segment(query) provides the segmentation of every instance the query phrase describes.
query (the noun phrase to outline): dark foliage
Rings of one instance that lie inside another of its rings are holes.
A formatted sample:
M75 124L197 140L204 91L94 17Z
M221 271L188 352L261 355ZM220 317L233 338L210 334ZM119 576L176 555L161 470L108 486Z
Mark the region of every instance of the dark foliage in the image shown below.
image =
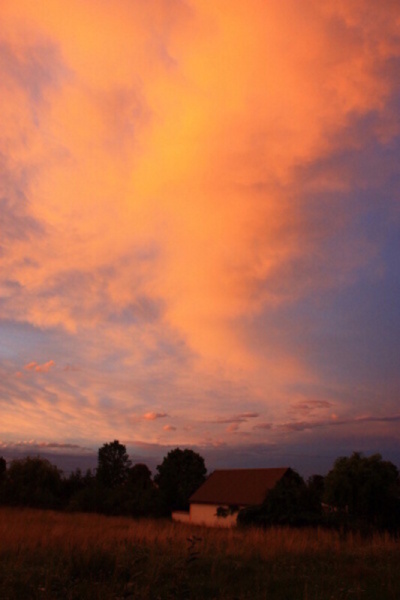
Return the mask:
M306 485L302 477L296 472L289 468L284 477L277 483L273 489L269 491L263 503L259 506L250 507L240 510L238 517L238 524L243 525L252 525L265 527L275 525L288 525L295 526L314 525L319 523L321 516L321 505L315 492Z
M74 493L69 500L67 507L66 507L68 511L77 512L84 512L105 513L106 495L110 488L105 488L93 478L92 481L88 482L85 486Z
M131 467L128 474L128 479L125 487L126 497L124 504L124 514L128 514L134 516L157 516L162 512L161 507L159 490L151 478L151 472L145 464L139 463Z
M38 508L59 508L61 505L61 471L47 460L39 457L28 457L21 459L13 460L10 465L7 471L4 486L4 502L9 505L33 507Z
M96 476L99 483L108 488L114 488L126 482L128 478L129 469L132 464L126 451L126 447L117 440L103 445L98 451L98 464Z
M94 488L96 480L94 475L89 468L84 475L79 468L70 474L68 478L63 478L62 483L62 492L63 506L68 510L81 510L87 512L95 512L96 508L90 508L92 504L84 503L85 507L83 509L83 502L81 507L80 498L84 498L87 494L89 489Z
M158 516L161 511L158 490L151 478L151 473L147 466L142 464L138 464L129 468L126 480L118 486L108 487L102 484L97 478L88 486L72 497L70 504L70 510L81 510L89 512L99 512L108 515L122 515L138 517L151 516Z
M324 494L325 484L325 478L320 475L312 475L307 481L307 486L309 490L311 496L313 497L315 502L322 503Z
M28 457L12 461L8 467L4 458L0 457L0 503L12 506L59 509L138 517L167 515L173 510L188 510L190 497L206 479L206 469L203 458L193 450L176 448L165 456L153 480L149 468L144 464L131 465L125 446L116 440L102 446L98 452L98 467L96 475L89 470L84 474L78 469L67 477L47 460L39 457ZM274 525L298 526L317 525L347 529L357 529L367 535L377 528L399 533L400 529L400 494L399 473L395 465L385 460L378 454L366 458L357 452L351 456L338 458L327 476L314 475L306 482L291 468L268 494L261 505L239 510L238 524L266 527ZM231 514L228 508L220 507L220 514Z
M205 466L204 459L197 453L189 449L182 450L177 448L168 453L161 465L157 465L157 473L154 479L159 488L163 504L167 513L173 510L187 510L189 507L189 498L205 480L207 470Z
M335 461L334 466L325 479L324 501L332 510L337 515L337 519L352 524L366 525L384 528L400 528L400 496L399 473L395 465L388 461L383 461L379 453L366 458L360 453L355 452L349 457L340 457Z
M151 473L147 466L142 463L127 467L124 477L119 484L115 483L111 486L105 485L100 477L95 477L88 473L84 478L78 471L71 474L70 478L65 483L72 491L67 506L68 510L72 511L95 512L110 515L122 515L138 517L149 516L158 516L161 511L158 490L151 478Z
M0 457L0 482L2 482L5 478L6 474L6 470L7 466L6 461L3 457Z
M6 475L7 465L6 460L2 457L0 457L0 504L3 504L5 500L5 491Z
M63 504L67 505L72 497L79 492L87 487L90 483L93 478L93 475L90 469L83 476L81 469L78 468L70 474L69 477L62 479L62 492Z

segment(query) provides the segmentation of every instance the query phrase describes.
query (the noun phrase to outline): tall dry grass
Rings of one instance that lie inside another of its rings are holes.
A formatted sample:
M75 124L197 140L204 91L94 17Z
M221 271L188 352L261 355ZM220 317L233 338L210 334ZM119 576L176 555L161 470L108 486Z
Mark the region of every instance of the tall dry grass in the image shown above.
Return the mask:
M22 597L55 599L132 598L160 600L192 598L260 599L281 598L307 599L360 598L373 600L400 597L400 580L397 566L400 562L399 543L387 534L376 534L366 539L352 532L345 536L333 530L272 528L268 530L214 529L189 526L165 520L136 520L87 514L66 514L57 512L0 508L0 598L4 600Z
M395 551L400 547L398 541L387 533L377 533L365 538L360 533L350 532L345 535L337 531L317 528L301 529L276 527L265 530L257 529L220 529L186 525L167 520L142 519L136 520L124 517L106 517L101 515L68 513L27 509L0 508L0 553L13 551L23 548L34 550L38 548L51 550L57 548L86 550L94 547L108 549L112 546L116 552L128 543L171 550L171 542L175 552L185 551L187 537L193 534L201 538L203 550L207 553L221 553L249 560L256 557L265 560L273 559L282 554L303 555L307 553L319 553L328 552L332 555L341 554L345 551L367 554Z

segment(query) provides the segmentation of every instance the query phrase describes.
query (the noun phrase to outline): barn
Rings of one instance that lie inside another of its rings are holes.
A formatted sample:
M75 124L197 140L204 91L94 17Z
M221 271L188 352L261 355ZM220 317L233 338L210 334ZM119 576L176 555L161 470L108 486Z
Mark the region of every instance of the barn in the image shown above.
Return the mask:
M177 511L172 513L172 518L176 521L209 526L230 527L236 524L237 515L239 510L246 507L260 505L264 500L266 495L287 472L289 468L266 468L262 469L233 469L215 470L190 498L190 512Z

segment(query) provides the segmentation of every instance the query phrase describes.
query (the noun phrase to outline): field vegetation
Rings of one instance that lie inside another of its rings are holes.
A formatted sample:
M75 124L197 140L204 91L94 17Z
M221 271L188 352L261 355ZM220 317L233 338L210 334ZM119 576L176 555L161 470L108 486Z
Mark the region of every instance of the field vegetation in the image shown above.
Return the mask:
M0 598L4 600L27 599L93 600L129 599L152 600L216 599L237 600L354 600L398 600L400 596L400 545L397 539L387 533L374 533L366 537L354 531L344 533L334 529L273 527L265 529L256 528L210 529L179 524L166 519L137 519L99 515L0 507Z

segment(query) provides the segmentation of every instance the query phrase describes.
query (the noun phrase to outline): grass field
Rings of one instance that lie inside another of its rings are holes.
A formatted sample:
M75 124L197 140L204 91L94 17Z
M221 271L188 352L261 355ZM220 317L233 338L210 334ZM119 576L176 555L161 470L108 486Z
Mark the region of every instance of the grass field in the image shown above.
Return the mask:
M181 600L185 599L274 600L320 600L347 599L380 600L400 598L400 543L383 534L365 540L353 533L345 537L334 531L274 529L266 531L220 530L192 527L167 521L144 520L136 521L126 518L112 518L102 516L0 508L0 600L57 599L100 599Z

